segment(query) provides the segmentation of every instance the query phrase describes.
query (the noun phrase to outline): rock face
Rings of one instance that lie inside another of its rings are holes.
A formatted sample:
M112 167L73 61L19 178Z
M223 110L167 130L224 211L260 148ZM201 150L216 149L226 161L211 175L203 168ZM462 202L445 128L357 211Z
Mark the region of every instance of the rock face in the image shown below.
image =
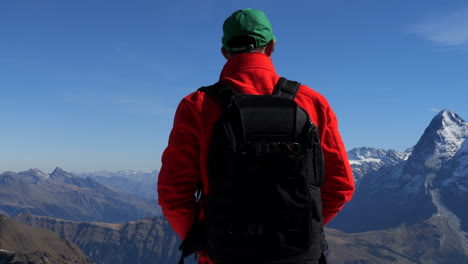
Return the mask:
M43 264L61 263L66 264L89 264L94 263L74 244L61 238L50 230L34 227L27 226L23 224L18 223L6 215L0 215L0 263L5 264L28 264L32 263Z
M89 178L80 178L57 167L51 174L46 174L36 169L18 173L6 172L0 174L0 210L13 217L20 213L28 213L78 221L126 222L160 214L160 210L157 206L155 200L140 198L105 186Z
M19 214L16 219L19 222L32 226L50 229L63 238L72 241L82 249L95 263L104 264L126 263L131 264L178 263L180 256L178 249L180 241L167 222L162 216L150 218L119 224L97 223L75 222L53 218L23 214Z

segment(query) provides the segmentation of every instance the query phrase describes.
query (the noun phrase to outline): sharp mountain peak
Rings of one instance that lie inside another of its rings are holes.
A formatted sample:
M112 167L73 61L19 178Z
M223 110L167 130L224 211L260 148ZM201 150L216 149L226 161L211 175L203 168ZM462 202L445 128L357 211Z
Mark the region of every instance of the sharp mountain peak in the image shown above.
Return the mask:
M457 114L451 110L445 109L440 112L434 117L414 148L413 153L418 153L418 157L410 157L410 159L425 160L433 159L442 160L446 160L452 158L460 149L463 143L468 136L468 123L465 121Z

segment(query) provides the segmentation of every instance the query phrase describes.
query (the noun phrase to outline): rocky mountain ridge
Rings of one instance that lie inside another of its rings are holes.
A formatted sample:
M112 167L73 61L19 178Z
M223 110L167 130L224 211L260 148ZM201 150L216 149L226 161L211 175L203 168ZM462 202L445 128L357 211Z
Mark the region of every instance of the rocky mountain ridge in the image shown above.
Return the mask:
M39 264L53 264L57 263L66 264L92 264L92 261L83 253L79 247L72 243L61 238L50 230L25 225L17 222L5 215L0 215L0 263L5 264L28 264L32 263Z

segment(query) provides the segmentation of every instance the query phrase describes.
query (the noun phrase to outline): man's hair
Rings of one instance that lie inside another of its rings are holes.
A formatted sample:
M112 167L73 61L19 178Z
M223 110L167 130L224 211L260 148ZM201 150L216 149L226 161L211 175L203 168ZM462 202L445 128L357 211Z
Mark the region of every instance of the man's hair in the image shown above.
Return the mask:
M265 48L265 46L256 47L256 39L250 36L240 36L231 39L225 43L231 47L231 51L227 51L232 55L235 55L243 53L256 52L264 52Z

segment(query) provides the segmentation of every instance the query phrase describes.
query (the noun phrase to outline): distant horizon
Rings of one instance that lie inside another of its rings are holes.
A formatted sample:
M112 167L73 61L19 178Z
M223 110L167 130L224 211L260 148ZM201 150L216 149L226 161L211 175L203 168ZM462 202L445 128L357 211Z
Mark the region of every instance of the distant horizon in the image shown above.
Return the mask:
M249 7L263 10L270 19L277 42L272 59L278 74L309 86L327 98L338 119L340 131L347 149L366 147L402 152L414 146L435 114L443 109L450 109L468 120L468 89L468 3L462 0L440 1L317 1L292 0L287 2L258 0L220 1L139 1L125 2L105 0L101 1L73 1L46 0L42 1L0 1L0 27L2 34L0 45L0 96L2 129L0 133L0 171L24 171L33 167L47 172L58 166L72 172L115 171L130 169L146 171L160 169L161 156L167 144L175 112L180 100L200 87L217 81L225 61L220 52L223 21L235 10Z
M55 166L55 167L44 170L40 168L35 168L21 169L16 171L12 170L8 170L0 171L0 174L9 171L17 173L37 169L44 173L48 174L52 173L58 168L70 173L84 174L85 173L108 172L114 173L119 172L135 171L138 172L151 172L158 171L159 173L160 168L150 169L132 169L132 168L112 170L110 169L85 170L78 171L68 170L60 166ZM415 146L418 142L417 140L412 146L408 147L403 151L391 148L386 149L369 146L365 146L355 147L346 151L349 152L355 149L364 148L380 149L386 151L392 150L403 153L409 150ZM435 114L433 118L441 113L446 110L453 111L450 109L441 109ZM429 122L426 127L429 126ZM48 170L51 173L47 173ZM452 111L457 114L459 113ZM420 136L422 136L422 132Z
M108 172L114 173L119 172L135 171L138 172L152 172L156 171L159 172L160 168L150 169L116 169L118 170L102 169L93 170L77 171L69 170L65 169L60 166L56 166L51 169L45 170L39 168L35 168L21 169L17 171L9 170L4 171L0 171L0 174L4 172L8 172L9 171L17 173L37 169L44 173L51 174L57 169L61 169L67 172L81 174L85 173ZM402 151L400 150L390 148L386 149L369 146L365 146L355 147L346 151L349 152L355 149L363 148L367 148L378 149L386 151L392 150L403 153L408 151L412 148L419 142L419 137L418 140L411 146ZM435 114L433 118L440 114L444 111L448 110L458 114L450 109L442 109ZM430 121L425 128L430 125ZM47 173L48 170L51 173ZM463 120L465 119L460 116ZM422 132L420 136L422 136Z
M147 170L130 169L114 170L108 170L104 169L102 170L84 171L78 172L65 169L59 166L57 166L52 169L48 170L43 170L39 168L30 168L28 169L15 171L11 170L0 171L0 174L7 172L12 172L16 173L25 172L32 170L38 170L43 173L50 175L51 174L57 169L61 169L67 173L80 174L92 173L103 172L115 173L120 172L131 172L146 173L159 172L159 169Z

